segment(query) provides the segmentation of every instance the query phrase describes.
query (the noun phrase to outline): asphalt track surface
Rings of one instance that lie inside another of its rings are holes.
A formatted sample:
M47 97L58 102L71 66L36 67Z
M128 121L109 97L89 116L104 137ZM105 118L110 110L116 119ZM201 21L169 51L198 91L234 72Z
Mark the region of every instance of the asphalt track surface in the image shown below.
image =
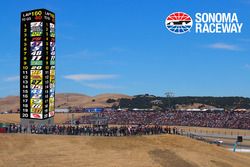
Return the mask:
M200 133L192 133L192 134L204 137L218 138L231 139L236 139L238 135L232 135L218 134L219 133L215 134L217 133L212 134ZM250 136L243 136L244 140L249 140L250 142Z
M207 142L208 142L212 144L218 144L214 141L219 140L220 140L224 142L218 145L228 148L230 148L230 150L232 150L234 146L235 142L237 138L237 135L233 135L217 134L212 134L196 133L191 133L194 135L198 136L202 138ZM250 145L248 144L238 143L237 148L237 149L244 150L241 152L250 152ZM243 136L243 141L250 141L250 136ZM227 142L223 141L224 140L222 139L231 140L231 142Z

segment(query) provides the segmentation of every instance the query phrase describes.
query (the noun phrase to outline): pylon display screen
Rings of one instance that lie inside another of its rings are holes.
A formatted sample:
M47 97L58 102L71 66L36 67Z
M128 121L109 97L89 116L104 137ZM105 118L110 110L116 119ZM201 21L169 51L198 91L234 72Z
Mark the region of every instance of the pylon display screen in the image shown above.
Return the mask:
M20 48L21 52L20 65L20 118L42 119L46 119L54 116L55 110L55 45L55 15L53 12L43 9L38 9L36 10L26 11L21 13L21 41Z

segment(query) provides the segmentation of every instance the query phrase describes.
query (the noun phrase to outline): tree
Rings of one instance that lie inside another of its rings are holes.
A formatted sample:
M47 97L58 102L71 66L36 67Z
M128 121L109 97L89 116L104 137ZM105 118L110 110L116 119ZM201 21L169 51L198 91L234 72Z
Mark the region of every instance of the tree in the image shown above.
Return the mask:
M108 103L113 103L117 101L114 99L109 99L105 102Z

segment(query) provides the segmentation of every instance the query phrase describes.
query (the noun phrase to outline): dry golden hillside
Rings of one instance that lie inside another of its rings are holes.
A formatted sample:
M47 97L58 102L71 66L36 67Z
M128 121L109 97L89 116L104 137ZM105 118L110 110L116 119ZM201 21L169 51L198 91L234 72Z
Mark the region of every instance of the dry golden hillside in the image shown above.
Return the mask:
M95 96L88 96L83 94L63 93L61 94L56 94L56 107L58 108L77 107L109 107L113 105L113 103L107 103L105 102L109 99L117 99L115 100L122 98L131 98L131 97L126 95L120 94L103 94ZM7 96L9 97L1 98L0 99L0 112L3 112L12 110L13 112L17 112L17 110L19 107L19 97L17 96Z
M29 167L33 166L40 167L65 167L69 166L80 167L86 166L87 167L250 167L250 158L249 154L236 153L230 152L221 147L190 139L185 137L169 135L151 136L116 137L63 136L30 135L10 134L0 134L0 166L7 167L12 167L16 166L21 167Z
M120 94L102 94L95 96L89 96L77 94L60 94L56 96L56 106L62 108L69 106L74 107L84 107L82 108L91 107L110 107L114 104L112 103L107 103L105 102L109 99L114 99L116 100L122 98L131 98L131 97L126 95Z
M202 109L206 108L207 109L211 109L216 108L216 107L204 104L198 103L193 103L195 104L190 105L192 104L185 104L179 105L181 104L178 105L177 103L176 108L179 109L195 109L199 108Z
M19 107L19 97L17 96L8 96L4 98L0 98L0 112L4 112L9 110L13 110L15 113Z
M75 120L76 119L80 117L85 115L89 115L93 113L57 113L56 113L54 117L54 121L56 124L60 124L64 123L72 118L72 114L73 114ZM20 121L20 115L19 113L16 113L12 114L0 114L0 122L3 123L19 123Z

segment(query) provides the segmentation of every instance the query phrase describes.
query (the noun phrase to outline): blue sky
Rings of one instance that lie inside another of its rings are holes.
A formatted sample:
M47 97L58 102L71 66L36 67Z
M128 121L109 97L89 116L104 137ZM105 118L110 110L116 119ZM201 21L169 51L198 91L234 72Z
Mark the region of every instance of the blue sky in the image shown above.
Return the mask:
M163 96L166 91L173 91L177 97L186 95L193 96L241 96L250 97L250 23L249 19L250 13L250 0L230 1L226 0L208 1L195 0L189 1L185 0L173 1L160 0L156 1L148 0L45 0L38 1L30 0L8 0L1 3L0 8L2 13L0 17L1 26L0 31L1 38L0 43L0 97L19 94L19 76L20 46L19 42L20 34L20 12L38 8L45 8L56 13L56 59L56 92L72 92L93 95L101 93L122 93L131 95L147 93ZM190 33L179 35L173 34L166 29L164 23L167 16L175 11L181 11L187 13L192 17L197 12L237 12L239 21L244 23L241 34L196 34L192 28Z

